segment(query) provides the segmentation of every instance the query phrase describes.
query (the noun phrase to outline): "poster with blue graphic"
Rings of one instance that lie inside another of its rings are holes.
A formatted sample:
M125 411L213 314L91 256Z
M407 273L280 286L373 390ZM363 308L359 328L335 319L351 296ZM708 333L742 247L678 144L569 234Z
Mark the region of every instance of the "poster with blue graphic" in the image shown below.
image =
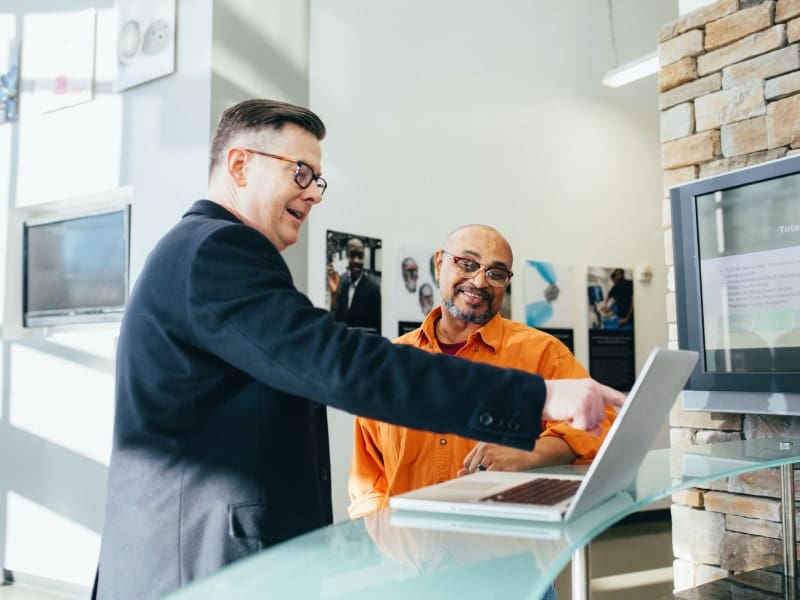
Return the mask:
M524 265L524 286L525 320L526 324L551 334L561 340L570 350L574 352L574 301L572 268L567 265L528 259Z

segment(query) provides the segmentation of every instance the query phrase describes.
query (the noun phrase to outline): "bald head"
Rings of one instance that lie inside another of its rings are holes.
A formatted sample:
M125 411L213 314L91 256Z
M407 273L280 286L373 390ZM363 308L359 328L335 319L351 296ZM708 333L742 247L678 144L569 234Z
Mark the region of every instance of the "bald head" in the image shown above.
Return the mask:
M491 226L480 224L471 224L462 226L452 231L445 241L443 247L454 252L458 249L468 248L472 245L481 248L490 248L500 256L495 257L505 264L506 268L511 269L513 261L513 253L510 244L502 234Z

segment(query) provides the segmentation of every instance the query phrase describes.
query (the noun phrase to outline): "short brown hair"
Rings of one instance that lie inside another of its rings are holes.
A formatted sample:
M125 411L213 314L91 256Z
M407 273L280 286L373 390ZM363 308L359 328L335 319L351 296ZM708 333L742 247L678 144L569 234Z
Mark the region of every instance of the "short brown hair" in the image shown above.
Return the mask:
M281 130L286 123L293 123L313 134L318 140L322 140L326 133L325 125L319 117L307 108L283 102L266 99L250 99L230 107L223 112L211 143L210 149L209 174L221 160L221 154L233 137L245 131L257 132L266 129Z

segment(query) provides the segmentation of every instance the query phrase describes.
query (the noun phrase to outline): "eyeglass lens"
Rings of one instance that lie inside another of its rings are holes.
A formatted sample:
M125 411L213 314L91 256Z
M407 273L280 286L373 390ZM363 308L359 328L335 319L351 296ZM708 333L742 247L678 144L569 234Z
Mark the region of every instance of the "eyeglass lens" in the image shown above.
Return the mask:
M495 287L501 287L509 280L510 276L507 272L501 269L489 267L485 271L485 276L488 283ZM482 265L474 261L461 257L453 257L453 261L459 268L463 275L473 277L478 273Z
M314 173L311 167L303 162L298 162L295 177L296 184L305 189L316 179L318 188L322 194L327 187L327 182L321 177L315 177Z

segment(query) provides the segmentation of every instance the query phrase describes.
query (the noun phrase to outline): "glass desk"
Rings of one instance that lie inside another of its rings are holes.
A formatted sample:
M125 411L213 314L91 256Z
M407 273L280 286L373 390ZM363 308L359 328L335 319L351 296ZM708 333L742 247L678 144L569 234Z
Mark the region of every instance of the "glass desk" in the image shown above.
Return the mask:
M769 467L781 467L784 540L795 539L793 463L800 462L800 440L767 439L729 442L684 448L649 451L632 486L584 515L565 524L547 524L514 520L401 512L387 509L363 519L338 523L295 538L229 566L209 578L195 582L171 596L174 600L284 598L414 598L445 598L451 595L461 598L540 598L572 558L573 562L573 598L588 598L588 544L593 538L624 517L672 493L721 478ZM787 576L793 577L796 561L794 543L786 543L784 557ZM574 472L581 467L560 467L541 470L549 472Z

